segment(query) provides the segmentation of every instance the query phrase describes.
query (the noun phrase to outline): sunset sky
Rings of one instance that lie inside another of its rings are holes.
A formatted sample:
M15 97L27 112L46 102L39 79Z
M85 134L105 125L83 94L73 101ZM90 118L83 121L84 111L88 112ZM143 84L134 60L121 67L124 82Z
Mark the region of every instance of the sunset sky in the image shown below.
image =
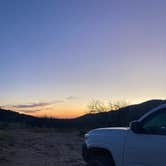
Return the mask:
M166 10L166 0L1 0L0 3L0 99L0 105L5 108L10 108L17 111L38 116L50 116L64 118L75 117L85 113L87 110L87 104L93 99L98 99L103 101L112 100L124 100L130 103L136 103L155 98L156 99L166 99Z

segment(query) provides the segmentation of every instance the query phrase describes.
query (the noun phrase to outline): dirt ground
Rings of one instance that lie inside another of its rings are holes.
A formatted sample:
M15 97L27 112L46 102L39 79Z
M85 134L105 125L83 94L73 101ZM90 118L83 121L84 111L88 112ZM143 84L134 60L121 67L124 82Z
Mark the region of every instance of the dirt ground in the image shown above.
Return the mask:
M18 129L16 130L12 130L0 131L0 166L69 166L83 166L87 165L83 161L81 155L81 147L83 139L80 135L79 137L79 132L74 131L70 132L61 131L57 131L49 129Z

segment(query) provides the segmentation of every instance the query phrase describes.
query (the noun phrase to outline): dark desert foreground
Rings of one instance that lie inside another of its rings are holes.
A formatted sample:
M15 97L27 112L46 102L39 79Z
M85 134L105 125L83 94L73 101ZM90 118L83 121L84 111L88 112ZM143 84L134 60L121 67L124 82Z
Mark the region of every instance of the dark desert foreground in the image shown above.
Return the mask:
M83 137L79 136L79 132L73 131L71 132L67 131L57 131L49 129L19 129L15 130L0 130L0 166L69 166L86 166L82 159L81 154L81 148Z

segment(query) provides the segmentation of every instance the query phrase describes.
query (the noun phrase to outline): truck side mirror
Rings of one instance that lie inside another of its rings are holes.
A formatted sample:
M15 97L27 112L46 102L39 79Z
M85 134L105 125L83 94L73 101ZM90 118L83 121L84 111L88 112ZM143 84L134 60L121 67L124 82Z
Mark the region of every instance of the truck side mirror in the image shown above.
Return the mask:
M135 133L141 133L143 129L143 127L140 121L134 121L130 123L130 129Z

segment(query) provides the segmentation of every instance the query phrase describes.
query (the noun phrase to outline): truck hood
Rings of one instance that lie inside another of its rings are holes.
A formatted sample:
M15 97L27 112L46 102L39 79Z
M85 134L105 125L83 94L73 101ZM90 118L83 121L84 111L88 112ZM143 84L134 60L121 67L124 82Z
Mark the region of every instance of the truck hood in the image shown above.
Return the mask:
M116 149L115 144L117 147L117 141L119 146L123 147L124 141L126 136L130 129L126 127L115 128L109 127L111 128L101 128L92 130L85 135L85 141L88 147L100 147L104 148L113 147Z
M92 130L86 134L89 135L102 135L100 134L104 135L107 134L111 132L116 133L120 133L118 134L126 132L129 130L129 127L109 127L107 128L100 128Z

